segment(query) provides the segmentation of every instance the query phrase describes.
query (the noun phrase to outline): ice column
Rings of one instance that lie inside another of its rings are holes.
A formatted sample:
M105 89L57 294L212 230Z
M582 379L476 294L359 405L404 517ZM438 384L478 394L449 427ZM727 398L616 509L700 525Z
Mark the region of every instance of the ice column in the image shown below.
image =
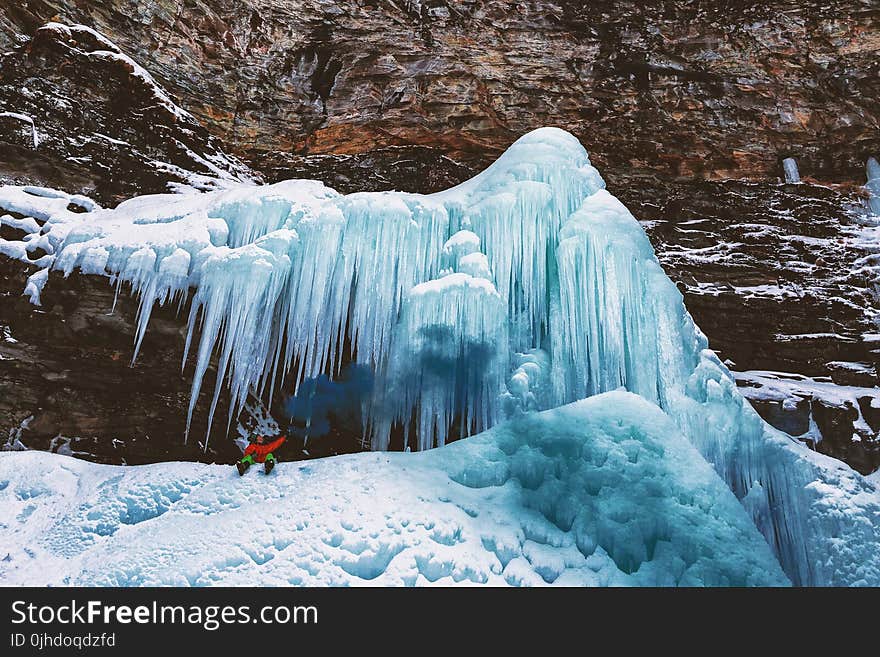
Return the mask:
M866 164L866 170L867 180L866 187L869 193L869 207L872 213L880 215L880 163L875 157L869 157Z
M790 184L792 183L800 183L800 176L796 160L790 157L784 159L782 163L785 177L785 182Z
M487 429L498 421L503 382L508 366L507 307L492 281L492 274L485 255L479 251L480 240L471 231L460 231L447 241L442 250L443 256L454 271L436 279L414 286L407 295L395 333L384 385L377 388L369 417L371 444L374 449L387 449L393 426L401 427L407 445L413 427L416 433L418 450L445 444L450 427L462 437Z

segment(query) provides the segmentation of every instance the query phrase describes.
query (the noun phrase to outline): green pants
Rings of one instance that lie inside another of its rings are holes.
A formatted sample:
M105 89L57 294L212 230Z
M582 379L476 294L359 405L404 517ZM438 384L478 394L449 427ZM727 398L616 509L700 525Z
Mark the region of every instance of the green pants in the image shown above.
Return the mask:
M252 454L246 456L241 459L241 463L249 465L253 465L256 463L254 459ZM265 462L272 461L277 461L273 454L271 452L266 455Z

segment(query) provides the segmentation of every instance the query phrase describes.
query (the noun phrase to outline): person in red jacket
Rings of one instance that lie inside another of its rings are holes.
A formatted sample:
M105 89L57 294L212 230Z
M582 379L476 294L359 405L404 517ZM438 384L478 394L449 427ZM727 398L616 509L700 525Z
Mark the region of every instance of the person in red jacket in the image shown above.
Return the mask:
M235 463L240 476L247 471L249 467L255 463L264 463L264 468L265 474L269 474L274 467L277 461L274 453L286 440L286 436L282 435L270 442L265 436L259 435L250 438L250 443L246 449L242 458Z

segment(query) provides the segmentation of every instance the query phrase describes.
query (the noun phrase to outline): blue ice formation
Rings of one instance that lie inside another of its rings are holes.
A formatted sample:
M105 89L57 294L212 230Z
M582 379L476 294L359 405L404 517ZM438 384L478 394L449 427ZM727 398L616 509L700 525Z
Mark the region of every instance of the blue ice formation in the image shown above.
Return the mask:
M790 157L782 161L785 179L785 183L800 183L800 176L798 166L796 160Z
M875 157L869 157L866 164L866 174L867 180L866 187L868 191L869 197L868 201L870 210L873 214L880 215L880 163Z
M429 196L390 192L341 195L315 181L297 181L190 196L161 195L135 198L114 209L78 214L43 210L49 229L43 228L54 268L108 274L140 295L139 345L155 303L179 302L194 290L186 346L197 354L192 393L193 405L212 354L219 362L212 414L223 387L229 388L233 416L251 391L269 398L276 389L339 371L347 340L355 363L374 372L373 394L362 405L364 437L378 450L386 449L395 430L416 450L444 445L448 434L473 435L513 418L623 388L659 406L718 473L746 509L795 585L880 583L880 504L875 484L836 461L811 452L764 423L737 390L733 379L686 311L681 293L664 273L640 224L605 187L578 140L561 130L546 127L521 137L487 170L455 188Z

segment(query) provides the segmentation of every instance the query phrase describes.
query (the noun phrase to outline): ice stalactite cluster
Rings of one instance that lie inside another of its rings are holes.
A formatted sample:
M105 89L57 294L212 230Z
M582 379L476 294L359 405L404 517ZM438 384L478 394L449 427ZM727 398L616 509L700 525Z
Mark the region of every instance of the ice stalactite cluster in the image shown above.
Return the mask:
M668 407L668 397L696 364L700 345L697 330L686 313L677 289L665 275L653 254L650 242L638 223L618 200L603 190L589 197L563 226L557 254L559 285L559 321L554 323L552 346L556 405L615 389L622 386L664 407Z
M583 200L605 185L575 138L560 130L546 129L525 136L483 174L451 190L432 196L392 193L339 194L315 181L291 181L263 187L244 187L201 195L159 195L134 198L111 210L96 210L80 216L66 211L46 213L44 233L61 245L52 266L65 272L105 273L131 288L141 299L135 358L155 304L183 303L193 289L187 348L197 355L191 395L194 405L213 354L218 356L218 376L208 427L222 391L228 386L233 418L251 390L269 397L280 385L295 388L302 380L337 371L345 358L370 367L379 378L374 399L365 407L364 430L375 448L386 448L396 427L420 450L444 443L451 428L462 436L486 429L501 419L512 355L542 348L551 325L549 289L555 276L553 253L561 224ZM47 200L24 194L29 203Z
M794 583L828 585L838 581L869 583L880 575L880 499L875 488L843 464L812 452L765 424L739 392L729 371L708 347L708 342L685 309L681 293L663 271L641 226L619 201L603 191L590 196L563 226L558 254L560 297L565 320L552 335L555 406L622 386L661 406L727 483L748 510ZM831 537L847 535L852 541L837 542Z
M452 272L415 286L407 294L393 341L388 373L384 378L391 385L379 392L373 417L377 419L371 427L373 447L387 449L393 423L403 426L404 444L409 444L410 414L416 408L415 429L418 449L429 449L433 440L442 445L450 428L457 423L458 435L470 435L489 428L499 420L499 407L507 365L508 338L506 305L494 285L486 256L479 251L480 238L468 231L459 231L444 246L444 252L454 263Z
M364 193L342 196L314 181L298 181L191 196L142 197L110 209L78 214L42 210L55 268L109 274L141 295L140 340L155 302L181 301L194 289L187 342L197 355L191 398L195 400L213 353L219 357L215 399L228 386L234 415L251 390L267 398L280 386L290 389L304 379L335 371L349 359L374 373L373 395L363 405L363 429L375 449L387 448L397 430L412 448L423 449L489 428L508 416L557 406L622 387L661 407L740 499L795 584L880 582L880 503L875 486L840 463L810 452L765 424L737 391L736 385L686 311L681 294L664 273L641 226L609 192L577 139L558 129L540 129L521 138L498 161L474 179L439 194ZM4 252L22 248L6 242Z

